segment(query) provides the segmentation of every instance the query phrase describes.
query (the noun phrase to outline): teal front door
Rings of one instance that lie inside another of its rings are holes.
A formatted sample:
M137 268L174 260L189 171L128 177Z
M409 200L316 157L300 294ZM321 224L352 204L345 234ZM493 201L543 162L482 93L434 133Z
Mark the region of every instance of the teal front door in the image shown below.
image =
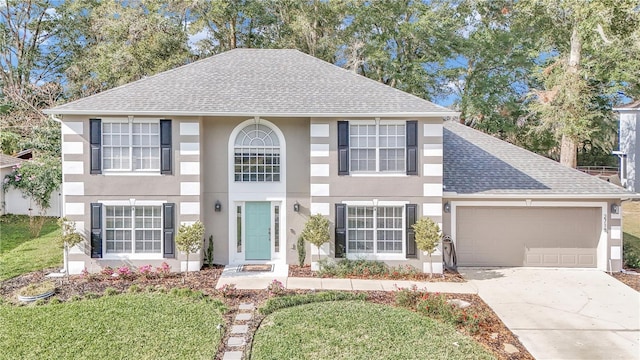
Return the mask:
M245 257L246 260L270 260L271 256L270 228L271 224L271 206L270 202L245 202L245 238L246 242Z

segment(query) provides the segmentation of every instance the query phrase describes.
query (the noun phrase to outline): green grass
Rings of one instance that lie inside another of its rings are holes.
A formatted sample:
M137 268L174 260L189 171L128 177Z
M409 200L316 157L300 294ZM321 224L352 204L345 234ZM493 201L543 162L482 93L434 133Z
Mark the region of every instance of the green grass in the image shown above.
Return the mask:
M216 328L223 320L219 310L223 305L218 301L206 301L160 294L127 294L53 305L18 307L0 304L0 341L1 357L8 359L213 359L220 341L220 335Z
M57 240L59 233L59 227L57 224L57 218L47 218L45 222L39 237L32 239L29 233L29 217L20 215L5 215L0 217L0 282L22 274L47 268L62 266L63 251Z
M636 258L634 267L640 267L640 201L634 201L632 202L627 202L623 203L623 243L625 255L625 259L628 265L634 265L629 263L632 257L628 254L634 254Z
M255 335L252 351L251 360L274 359L470 359L490 359L494 356L469 337L461 334L454 328L408 310L360 301L338 301L302 305L276 311L265 318Z

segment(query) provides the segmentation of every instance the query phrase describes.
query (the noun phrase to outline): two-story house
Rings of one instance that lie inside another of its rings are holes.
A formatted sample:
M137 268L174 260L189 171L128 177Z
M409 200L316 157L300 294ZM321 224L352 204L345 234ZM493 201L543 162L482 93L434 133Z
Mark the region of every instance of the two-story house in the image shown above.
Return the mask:
M427 256L417 251L411 226L419 217L432 217L454 241L460 265L594 267L619 269L621 253L620 201L630 196L626 191L446 119L457 116L455 112L294 50L236 49L48 110L62 125L64 213L88 239L69 256L71 273L128 263L134 265L169 263L173 269L200 269L202 257L189 261L176 250L174 239L179 225L202 221L215 243L215 263L234 264L266 262L296 264L295 244L310 214L321 214L331 219L333 238L320 252L332 258L364 258L384 261L392 265L409 264L423 270ZM439 252L433 258L440 263Z

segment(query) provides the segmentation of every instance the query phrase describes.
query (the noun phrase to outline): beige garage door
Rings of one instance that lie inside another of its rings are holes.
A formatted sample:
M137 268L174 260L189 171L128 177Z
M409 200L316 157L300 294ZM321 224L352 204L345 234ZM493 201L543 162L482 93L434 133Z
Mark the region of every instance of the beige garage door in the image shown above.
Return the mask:
M494 207L457 207L456 216L456 251L459 266L525 266L570 267L596 267L596 250L601 231L601 208L554 208Z

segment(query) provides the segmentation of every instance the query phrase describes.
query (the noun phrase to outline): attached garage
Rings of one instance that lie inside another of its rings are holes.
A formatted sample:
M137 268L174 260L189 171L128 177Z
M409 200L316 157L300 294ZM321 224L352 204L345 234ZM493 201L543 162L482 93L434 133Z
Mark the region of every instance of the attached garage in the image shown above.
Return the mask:
M455 234L454 238L459 266L520 266L543 267L570 267L593 268L597 267L597 249L602 235L602 207L536 207L524 206L512 207L490 206L458 206L455 210Z

